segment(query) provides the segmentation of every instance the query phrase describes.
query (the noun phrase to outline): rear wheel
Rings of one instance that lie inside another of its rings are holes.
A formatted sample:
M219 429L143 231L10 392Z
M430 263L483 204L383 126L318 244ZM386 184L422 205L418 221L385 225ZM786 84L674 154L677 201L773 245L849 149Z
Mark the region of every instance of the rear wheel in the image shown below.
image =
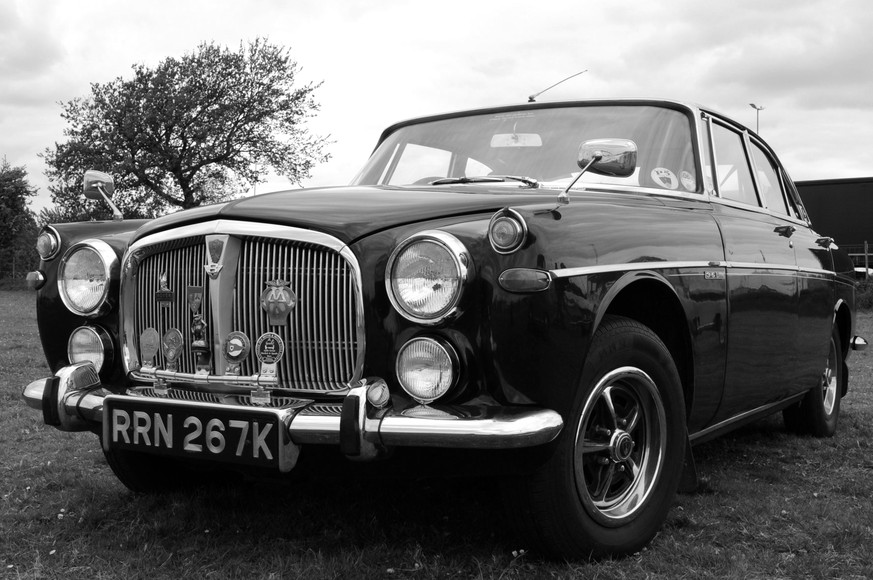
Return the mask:
M676 366L663 342L647 327L629 319L609 317L595 335L572 412L558 440L553 454L535 473L516 482L516 495L509 494L509 512L515 516L528 540L549 555L571 559L634 553L647 544L660 528L672 503L683 466L685 439L685 416L684 399Z
M827 358L822 373L816 386L809 390L803 400L799 403L783 410L783 418L788 429L801 434L809 434L819 437L830 437L836 433L839 417L843 379L843 363L840 337L835 327L832 332Z

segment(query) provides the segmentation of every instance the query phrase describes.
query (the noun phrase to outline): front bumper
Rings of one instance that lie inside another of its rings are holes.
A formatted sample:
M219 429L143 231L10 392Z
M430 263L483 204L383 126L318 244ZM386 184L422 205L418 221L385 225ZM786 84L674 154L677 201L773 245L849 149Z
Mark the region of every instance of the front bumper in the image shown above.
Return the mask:
M544 408L479 406L441 407L422 406L399 411L387 406L379 409L368 400L369 389L385 386L378 380L367 380L351 386L340 405L334 405L333 411L325 411L324 405L306 400L297 400L292 404L270 409L287 429L288 440L295 446L314 444L338 445L343 453L353 459L372 459L382 455L387 448L398 446L480 449L509 449L535 446L553 441L563 427L563 420L557 412ZM104 388L91 363L80 363L60 369L53 377L35 380L24 389L22 397L30 407L42 411L45 423L66 431L100 430L104 420L104 402L107 397L123 397L136 395L114 395ZM173 399L149 398L150 404L176 406L184 403ZM185 406L195 404L202 409L227 407L221 404L184 402ZM289 454L296 458L297 448Z

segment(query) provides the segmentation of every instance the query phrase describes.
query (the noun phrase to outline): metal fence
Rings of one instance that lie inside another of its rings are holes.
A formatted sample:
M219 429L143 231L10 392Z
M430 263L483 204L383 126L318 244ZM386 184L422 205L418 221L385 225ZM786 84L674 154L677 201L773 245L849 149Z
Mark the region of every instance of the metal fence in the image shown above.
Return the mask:
M845 245L841 246L849 255L853 262L856 268L863 268L864 270L860 273L862 277L867 278L870 271L870 267L871 257L868 242L865 241L862 245Z

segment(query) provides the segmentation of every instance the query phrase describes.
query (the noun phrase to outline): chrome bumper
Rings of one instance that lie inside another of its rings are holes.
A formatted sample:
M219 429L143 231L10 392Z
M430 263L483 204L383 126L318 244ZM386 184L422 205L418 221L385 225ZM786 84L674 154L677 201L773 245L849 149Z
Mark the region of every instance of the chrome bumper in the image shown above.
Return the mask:
M561 416L553 410L527 407L463 407L441 408L422 406L400 411L390 407L378 408L368 401L368 390L385 384L378 381L364 381L352 387L343 399L340 413L325 413L311 401L301 401L295 405L271 409L285 426L291 442L296 445L311 444L337 444L348 458L365 460L377 457L387 448L398 446L488 449L510 449L540 445L553 440L564 426ZM22 396L29 406L42 412L46 423L65 431L97 430L104 421L103 407L106 397L125 397L130 395L114 395L103 387L91 363L80 363L60 369L55 376L33 381L24 390ZM149 398L149 403L159 406L195 406L205 408L227 409L227 405L160 398Z

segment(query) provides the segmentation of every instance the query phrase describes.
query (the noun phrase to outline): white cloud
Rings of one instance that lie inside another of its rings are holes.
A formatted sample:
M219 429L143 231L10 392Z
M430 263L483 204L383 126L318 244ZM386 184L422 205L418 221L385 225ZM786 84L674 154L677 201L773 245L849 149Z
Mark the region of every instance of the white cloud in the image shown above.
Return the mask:
M366 158L385 125L413 116L465 108L526 101L526 97L575 72L589 70L544 94L540 100L630 96L659 96L703 102L754 128L755 114L748 102L762 104L761 130L796 179L873 175L873 159L861 145L873 141L873 77L867 71L873 58L873 14L865 0L733 0L729 1L661 0L599 4L569 0L480 2L448 0L438 3L373 0L343 2L262 0L250 2L154 0L147 2L21 0L0 4L0 153L17 165L26 165L33 183L42 190L41 204L48 202L43 163L35 154L64 137L58 101L88 95L89 84L127 75L134 62L151 65L168 56L177 56L210 39L234 47L259 35L289 47L302 68L301 82L325 80L317 95L322 111L310 124L314 132L333 136L332 161L315 169L311 185L348 182Z

